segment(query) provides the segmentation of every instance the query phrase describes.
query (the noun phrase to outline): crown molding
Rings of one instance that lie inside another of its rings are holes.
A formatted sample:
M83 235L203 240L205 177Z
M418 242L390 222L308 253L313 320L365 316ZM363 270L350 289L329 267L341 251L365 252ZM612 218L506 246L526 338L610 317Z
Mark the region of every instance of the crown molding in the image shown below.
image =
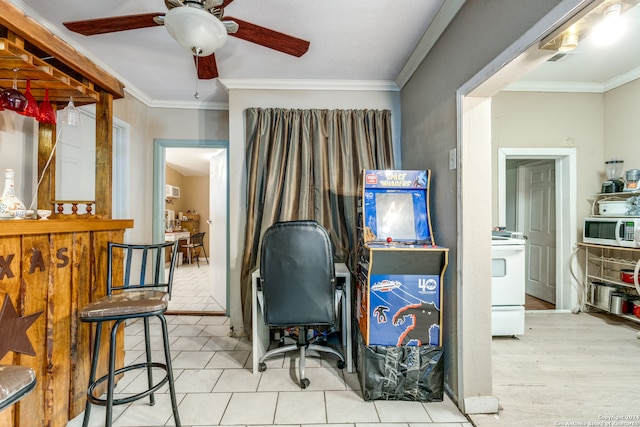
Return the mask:
M305 90L328 91L334 90L339 91L386 91L397 92L400 90L398 86L394 81L374 80L311 80L289 79L229 79L219 78L219 82L227 89L264 90Z
M212 110L228 110L228 103L223 103L200 101L187 101L151 100L147 105L151 108L160 108L183 109Z
M529 81L517 81L502 89L502 91L536 92L568 92L575 93L579 92L594 93L600 93L604 92L604 85L599 83L577 82L551 82Z
M605 93L640 78L640 66L626 73L615 77L603 83L575 82L558 82L536 81L518 81L513 83L502 90L507 91L534 92L561 92L576 93L580 92L591 93Z
M458 12L464 4L466 0L445 0L443 4L422 37L418 44L401 70L396 80L398 87L403 88L422 62Z
M640 67L636 68L628 72L613 78L606 82L604 84L605 91L609 91L625 84L640 78Z

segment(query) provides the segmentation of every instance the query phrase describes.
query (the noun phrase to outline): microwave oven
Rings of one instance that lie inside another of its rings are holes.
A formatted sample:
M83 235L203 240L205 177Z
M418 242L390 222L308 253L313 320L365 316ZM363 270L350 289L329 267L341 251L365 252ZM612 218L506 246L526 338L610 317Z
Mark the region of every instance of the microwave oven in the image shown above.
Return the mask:
M589 217L584 219L583 236L583 242L588 243L633 248L640 247L640 242L636 237L636 231L640 239L640 218L602 217Z

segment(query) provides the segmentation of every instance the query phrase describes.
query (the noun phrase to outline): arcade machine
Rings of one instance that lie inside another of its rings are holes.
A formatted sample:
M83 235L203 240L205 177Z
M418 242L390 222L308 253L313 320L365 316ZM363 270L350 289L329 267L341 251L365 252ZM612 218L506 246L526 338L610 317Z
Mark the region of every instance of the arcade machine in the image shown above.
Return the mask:
M442 399L442 281L448 262L448 249L436 245L433 237L429 207L429 190L431 174L430 170L363 170L359 190L358 261L355 302L355 311L360 333L358 339L358 371L365 401L374 399L438 401ZM406 370L407 360L411 360L414 369L421 370L412 374ZM395 367L388 365L391 352L397 363Z

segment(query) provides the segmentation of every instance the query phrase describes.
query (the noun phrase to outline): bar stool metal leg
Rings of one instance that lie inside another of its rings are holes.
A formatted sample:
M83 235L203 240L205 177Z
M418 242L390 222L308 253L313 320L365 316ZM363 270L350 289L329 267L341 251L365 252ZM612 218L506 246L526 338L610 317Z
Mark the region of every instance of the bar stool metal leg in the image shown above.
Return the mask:
M89 384L94 384L95 379L99 356L98 351L100 345L102 326L102 322L97 322L96 327L92 359L90 371ZM88 387L87 392L87 398L83 420L82 427L88 427L89 419L90 419L91 405L90 399L89 398L90 390Z
M173 414L176 427L181 427L181 424L178 411L178 406L175 389L171 358L169 346L168 330L166 321L165 316L161 315L157 317L161 320L164 346L166 368L168 377L168 382Z
M153 386L153 375L151 365L152 367L151 350L150 341L149 322L149 318L143 318L144 323L145 343L145 348L147 364L147 369L148 387L150 390ZM150 393L150 405L153 406L155 405L155 400L154 393Z

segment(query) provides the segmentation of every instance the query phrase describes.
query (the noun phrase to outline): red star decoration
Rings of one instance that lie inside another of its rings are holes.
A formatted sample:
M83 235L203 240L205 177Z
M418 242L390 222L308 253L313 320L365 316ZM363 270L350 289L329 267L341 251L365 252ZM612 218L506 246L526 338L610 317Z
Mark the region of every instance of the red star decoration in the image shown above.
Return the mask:
M27 335L27 330L43 312L36 313L22 317L18 317L18 314L8 294L5 294L4 304L0 313L0 360L4 357L7 352L12 351L27 354L33 356L37 355Z

